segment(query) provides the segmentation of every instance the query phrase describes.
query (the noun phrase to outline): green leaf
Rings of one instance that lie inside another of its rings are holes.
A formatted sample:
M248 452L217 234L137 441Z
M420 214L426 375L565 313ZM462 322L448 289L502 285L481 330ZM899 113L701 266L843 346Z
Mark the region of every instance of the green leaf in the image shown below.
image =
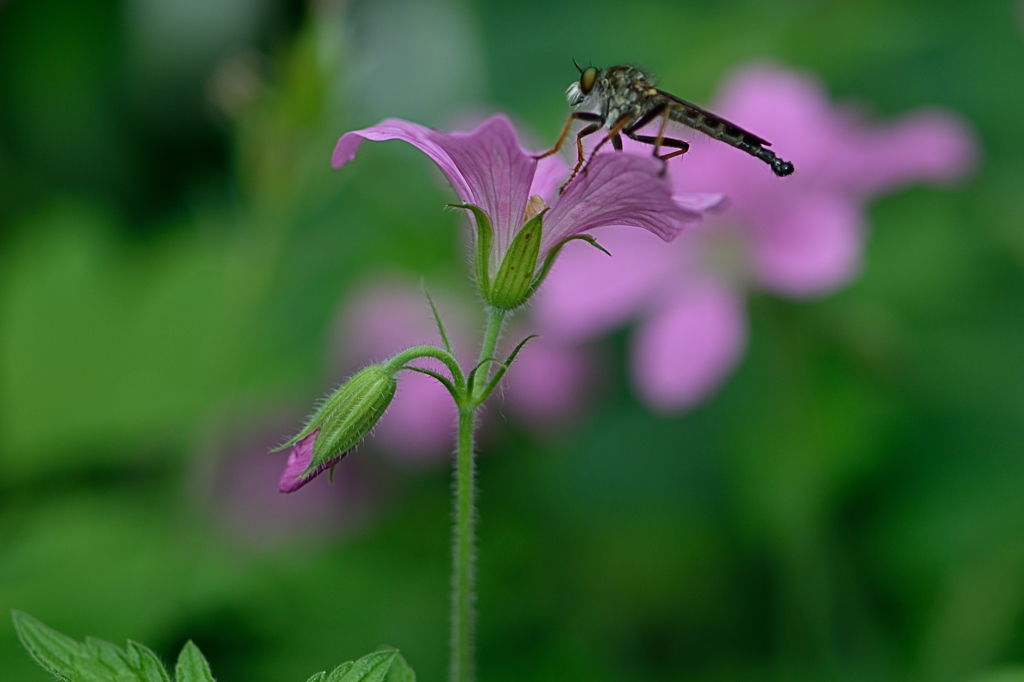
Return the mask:
M139 679L148 682L170 682L166 669L154 652L142 644L129 640L126 649L126 657Z
M416 682L416 678L415 673L401 654L397 654L392 664L387 678L387 682Z
M85 655L104 666L106 670L100 671L101 679L119 679L132 680L137 679L132 668L131 668L123 651L112 643L93 637L86 637L82 650Z
M180 652L177 662L175 672L176 682L215 682L208 663L199 649L192 641L188 641Z
M311 676L307 682L326 682L327 676L326 672L322 671Z
M48 627L34 618L15 610L12 615L14 626L22 644L37 663L60 680L67 682L90 679L77 675L77 663L84 655L83 646L70 638Z
M22 643L36 661L45 669L64 682L170 682L166 670L155 654L145 646L129 641L126 652L108 642L90 637L83 643L79 643L26 614L15 611L12 615L15 628ZM194 679L204 682L212 682L212 677Z
M396 649L373 652L353 662L347 662L337 667L328 677L327 682L382 682L387 674L398 653Z

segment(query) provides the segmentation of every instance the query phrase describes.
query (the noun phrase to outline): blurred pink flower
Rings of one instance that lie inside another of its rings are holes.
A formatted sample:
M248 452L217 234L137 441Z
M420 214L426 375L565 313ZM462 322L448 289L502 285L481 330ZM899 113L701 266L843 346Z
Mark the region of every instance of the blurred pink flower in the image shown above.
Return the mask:
M366 363L378 361L406 347L426 343L440 343L439 334L423 292L415 285L398 277L381 277L358 287L341 313L337 332L340 361L337 373L343 375ZM373 431L372 444L390 457L403 462L430 464L447 460L454 448L456 414L451 397L435 379L418 373L401 372L395 399ZM504 389L499 393L511 411L529 421L543 425L551 420L568 416L579 402L587 367L585 356L580 350L550 343L541 338L531 340L519 355L503 382ZM465 368L475 361L472 331L479 326L472 318L472 306L442 292L432 292L456 355ZM520 332L509 332L502 344L506 353L522 337ZM414 364L445 372L440 363L430 359L420 359Z
M220 415L212 421L197 444L200 449L188 474L192 490L216 511L217 521L230 537L253 546L273 546L351 530L370 520L382 499L382 485L387 486L387 479L375 476L372 461L349 462L336 469L330 482L325 475L303 485L300 493L288 495L279 494L278 488L282 470L290 453L268 451L281 442L282 434L293 428L301 413L277 406L253 416L242 417L229 412Z
M366 129L347 133L340 138L332 156L332 165L338 169L354 157L362 140L404 140L424 152L439 166L463 202L479 206L490 218L494 233L491 264L496 269L523 224L529 198L536 194L547 202L555 200L555 190L568 175L567 166L559 156L552 156L538 161L520 145L515 129L506 117L495 114L471 132L442 133L407 121L392 118ZM566 238L606 225L620 225L644 228L667 241L701 221L702 198L674 197L668 177L661 174L662 164L648 154L616 154L598 158L559 196L543 222L540 259Z
M705 229L676 240L669 249L639 232L606 227L594 236L615 256L611 259L585 248L567 248L536 300L535 309L543 332L569 343L583 341L635 318L641 321L631 349L633 379L638 393L650 406L666 412L685 408L707 396L728 376L746 348L747 330L743 291L755 287L796 299L821 296L851 281L860 270L866 221L863 207L874 196L920 180L947 183L962 178L975 166L976 146L970 128L957 116L936 110L918 112L881 127L861 123L852 111L831 105L819 80L805 73L765 65L743 68L727 79L713 111L766 138L797 167L795 175L781 180L741 152L714 142L699 143L671 166L676 189L725 193L730 201L729 211Z

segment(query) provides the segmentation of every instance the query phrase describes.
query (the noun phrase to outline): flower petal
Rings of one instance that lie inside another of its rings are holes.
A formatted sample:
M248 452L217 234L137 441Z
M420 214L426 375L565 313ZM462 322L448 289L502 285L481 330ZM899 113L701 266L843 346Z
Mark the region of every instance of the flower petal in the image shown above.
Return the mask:
M579 342L597 335L623 323L639 312L670 278L678 259L673 249L652 234L624 227L611 227L598 229L594 235L598 242L611 253L611 257L588 245L571 243L560 253L554 267L535 297L532 309L543 333L564 341Z
M327 462L319 467L313 472L304 478L302 474L309 465L312 458L314 444L318 434L318 429L295 444L290 451L285 470L280 480L279 489L280 493L291 493L301 488L314 478L339 462L345 456L344 454Z
M683 292L664 309L641 326L633 340L631 353L633 380L639 395L654 409L665 412L673 412L688 408L707 396L718 387L738 362L747 343L747 325L742 301L732 292L709 282L696 289Z
M811 297L828 293L851 281L860 271L863 248L862 235L864 228L859 202L841 196L808 194L801 202L790 205L787 210L763 218L752 233L752 258L755 277L763 287L776 292L798 297Z
M560 155L556 154L539 160L537 168L530 191L530 195L538 195L543 198L548 205L552 205L558 199L557 190L568 177L570 168Z
M843 149L837 150L837 173L842 172L848 185L863 195L874 195L916 182L932 181L942 184L950 184L967 176L976 167L979 148L974 131L959 117L941 110L929 110L909 114L889 125L850 131Z
M643 228L669 242L685 229L696 225L702 220L699 212L681 207L673 201L672 182L667 173L662 174L664 163L648 155L637 155L624 153L599 154L569 186L545 219L541 250L542 255L565 238L602 226L617 225Z
M480 206L490 217L494 231L495 254L500 258L523 223L524 211L538 162L522 148L511 122L505 116L497 115L486 120L470 133L442 133L401 119L388 119L375 126L347 133L340 138L332 156L332 165L338 169L354 157L362 139L379 140L399 139L411 144L427 154L442 170L463 202Z

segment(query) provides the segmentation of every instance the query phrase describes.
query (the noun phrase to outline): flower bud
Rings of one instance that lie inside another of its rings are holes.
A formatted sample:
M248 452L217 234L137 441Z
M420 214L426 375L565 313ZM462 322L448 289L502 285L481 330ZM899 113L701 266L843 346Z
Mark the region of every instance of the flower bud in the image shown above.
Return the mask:
M367 435L386 410L394 396L397 385L394 374L382 365L370 365L354 375L325 401L301 431L284 446L293 446L288 467L281 482L281 491L291 492L337 462ZM304 468L298 474L298 466Z

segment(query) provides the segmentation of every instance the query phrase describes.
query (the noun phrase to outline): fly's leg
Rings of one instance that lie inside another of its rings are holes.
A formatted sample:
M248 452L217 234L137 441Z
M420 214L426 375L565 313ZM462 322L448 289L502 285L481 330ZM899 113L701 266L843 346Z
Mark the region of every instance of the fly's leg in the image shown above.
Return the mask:
M623 145L621 135L616 135L611 140L613 147L617 152L623 152Z
M573 172L574 177L584 163L585 157L583 146L583 137L593 134L601 129L601 124L598 122L594 122L582 129L577 136L577 144L578 160Z
M665 137L660 140L660 146L672 148L677 150L667 154L661 155L657 155L661 160L666 161L677 156L684 154L690 147L689 143L675 138ZM634 134L636 133L625 132L630 138L643 143L655 145L659 142L658 138L651 136Z
M557 153L561 148L567 136L573 121L578 120L593 122L600 122L604 119L598 114L587 112L573 112L567 119L562 131L554 147L547 151L539 155L535 155L533 158L538 160Z
M665 159L659 155L660 148L665 139L665 131L670 115L670 109L666 106L663 111L662 118L654 148L653 155L658 157L665 161Z
M637 141L654 145L654 155L662 164L662 174L665 174L665 169L669 167L666 162L679 156L687 153L690 149L690 143L674 137L664 137L660 139L651 135L641 135L625 133ZM665 146L670 146L677 151L667 154L657 154L657 150L658 144Z
M581 169L586 173L587 167L608 140L616 138L622 143L622 137L618 136L626 127L630 120L627 118L623 118L613 125L606 135L601 140L590 154L590 158L584 165L583 146L583 137L584 133L590 134L598 131L601 127L599 123L593 123L583 129L577 137L578 150L580 153L580 159L567 180L558 190L558 194L562 194L565 189L569 184L579 174Z

